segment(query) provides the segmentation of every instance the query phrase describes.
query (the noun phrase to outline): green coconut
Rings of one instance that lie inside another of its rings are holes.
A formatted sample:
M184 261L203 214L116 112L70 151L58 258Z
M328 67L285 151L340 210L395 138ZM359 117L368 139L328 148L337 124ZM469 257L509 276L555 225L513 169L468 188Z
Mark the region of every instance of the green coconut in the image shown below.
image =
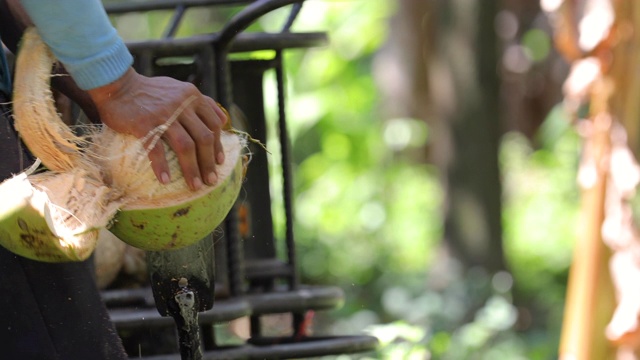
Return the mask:
M29 175L22 173L0 184L0 197L2 201L0 208L0 244L12 252L28 258L47 262L78 261L86 259L92 252L98 239L99 229L107 226L111 217L114 216L120 204L118 200L111 197L112 192L100 182L90 178L80 168L64 173L45 172ZM96 207L103 210L96 213Z
M222 221L233 205L240 191L246 162L242 152L245 147L244 139L232 132L222 131L221 138L225 153L225 162L217 167L217 183L194 192L188 188L182 176L176 154L160 139L161 129L152 134L164 147L172 176L172 183L163 185L156 179L141 140L115 132L105 126L95 130L89 138L78 137L62 121L56 112L50 89L50 71L55 58L32 28L25 32L16 61L16 77L14 93L14 114L16 129L33 154L39 158L46 167L46 171L37 173L31 171L20 174L0 184L0 245L21 256L46 262L76 261L86 259L95 249L100 231L107 228L124 242L144 250L175 249L193 244L215 229Z
M147 250L161 250L181 248L203 238L214 230L224 219L237 198L243 180L244 166L241 153L244 146L237 135L223 131L221 137L221 142L225 151L225 159L237 159L225 162L216 168L218 181L215 186L202 188L196 191L189 190L183 178L179 176L166 185L160 185L147 160L141 161L137 156L121 156L125 154L143 152L140 142L107 129L96 144L107 153L99 153L105 168L111 171L107 176L112 186L121 190L124 197L128 199L115 216L110 231L120 239L133 246ZM167 151L167 158L172 173L179 172L179 164L174 152Z

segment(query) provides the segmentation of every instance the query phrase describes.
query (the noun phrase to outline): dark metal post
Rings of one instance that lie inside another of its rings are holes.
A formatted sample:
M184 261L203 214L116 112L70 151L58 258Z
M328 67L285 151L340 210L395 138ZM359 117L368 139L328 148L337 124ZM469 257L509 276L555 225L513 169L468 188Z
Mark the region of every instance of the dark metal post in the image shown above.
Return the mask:
M164 34L163 33L163 38L170 38L174 37L178 29L182 19L187 9L184 4L179 4L181 5L177 5L174 11L173 16Z
M285 102L285 91L282 51L278 50L275 57L276 65L275 69L276 73L278 98L279 122L278 121L279 138L281 149L281 159L283 175L283 187L284 207L286 223L286 235L285 233L288 262L291 272L290 285L291 289L297 289L299 282L296 266L295 247L293 227L294 226L293 211L293 187L291 166L290 141L287 128Z

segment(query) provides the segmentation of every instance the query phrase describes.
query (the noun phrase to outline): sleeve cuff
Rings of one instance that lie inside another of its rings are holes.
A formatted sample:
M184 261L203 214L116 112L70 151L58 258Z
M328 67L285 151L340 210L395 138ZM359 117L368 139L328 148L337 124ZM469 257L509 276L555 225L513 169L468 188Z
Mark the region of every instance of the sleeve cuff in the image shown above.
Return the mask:
M117 80L126 73L133 63L133 58L123 41L117 41L110 50L102 53L99 58L90 59L77 63L64 63L65 67L77 84L83 90L88 90L100 87L111 83Z

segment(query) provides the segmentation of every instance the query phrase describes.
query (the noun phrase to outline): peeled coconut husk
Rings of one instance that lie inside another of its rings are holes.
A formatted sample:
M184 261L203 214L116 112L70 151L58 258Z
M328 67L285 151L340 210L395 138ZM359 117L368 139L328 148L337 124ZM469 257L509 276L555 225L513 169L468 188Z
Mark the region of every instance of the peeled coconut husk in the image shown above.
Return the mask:
M106 229L101 229L99 235L97 245L94 251L94 255L93 260L95 271L94 270L96 284L99 289L104 289L114 281L120 272L124 264L124 256L127 245Z
M98 238L98 242L93 254L95 281L99 289L105 289L116 283L121 287L138 287L148 283L148 275L146 259L146 251L126 244L109 231L105 229L101 229Z
M50 73L55 58L33 29L28 29L24 34L16 62L16 77L14 91L14 113L16 129L33 154L46 166L47 171L36 173L29 171L18 175L0 184L0 244L15 253L36 260L51 262L84 260L93 252L101 229L107 228L123 241L144 250L174 249L193 244L215 229L223 220L237 198L242 183L244 164L242 152L246 141L234 133L222 131L221 138L225 152L225 162L217 167L218 182L194 192L189 190L183 178L175 153L160 140L162 128L150 136L165 146L173 182L165 186L157 181L148 160L148 152L143 146L142 141L132 136L117 133L105 126L99 127L88 139L77 136L62 121L56 112L50 89Z

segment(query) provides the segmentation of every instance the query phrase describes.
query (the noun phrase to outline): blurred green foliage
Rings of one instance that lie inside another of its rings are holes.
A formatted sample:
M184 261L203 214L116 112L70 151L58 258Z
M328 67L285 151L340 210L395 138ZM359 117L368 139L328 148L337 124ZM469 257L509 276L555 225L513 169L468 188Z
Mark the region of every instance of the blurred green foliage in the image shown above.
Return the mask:
M298 31L327 31L331 41L327 48L286 51L287 93L295 184L295 229L300 268L304 282L338 285L346 291L346 304L342 309L317 319L319 329L342 334L366 331L382 340L379 352L357 356L340 356L336 359L366 358L389 359L553 359L556 354L567 272L569 268L579 197L575 180L580 143L559 106L551 112L542 127L535 146L521 134L509 133L503 137L500 153L504 190L504 244L510 273L487 274L483 269L462 270L456 263L433 269L443 231L441 209L443 194L436 168L413 157L429 144L429 129L424 121L409 118L387 119L381 115L379 95L371 67L378 49L386 42L389 18L394 12L394 2L386 0L319 1L307 0L293 30ZM129 15L116 19L120 30L129 39L158 37L169 18L164 12L146 15ZM272 132L269 138L275 228L282 239L284 224L281 197L280 160L276 133ZM237 8L221 13L207 11L191 12L178 35L216 31ZM545 61L552 48L548 37L541 29L524 31L520 42L533 62ZM277 31L287 16L287 9L264 16L251 30ZM268 74L265 81L268 118L273 122L277 114L274 74ZM262 52L250 56L270 56Z
M424 147L427 136L427 128L424 122L413 119L394 119L386 122L379 114L379 100L370 67L377 49L384 43L388 16L393 10L389 1L318 2L312 1L305 4L295 27L297 31L315 31L328 29L331 42L328 48L289 52L286 60L289 81L288 94L295 173L296 205L296 235L303 273L310 282L345 283L354 290L364 285L362 297L372 285L380 291L404 274L417 274L424 271L441 232L439 206L442 196L434 167L427 164L417 164L402 155L402 150ZM276 147L271 158L274 162L273 173L278 172ZM269 94L272 115L275 110L275 94ZM266 25L279 22L267 16L263 21ZM266 89L273 89L272 79L267 79ZM276 202L273 209L277 212L282 205ZM274 184L276 194L280 183L277 179Z
M556 356L567 272L569 268L579 197L575 180L580 143L559 106L548 115L534 145L522 135L510 132L503 137L500 154L504 186L504 243L511 274L502 273L490 276L479 269L464 273L453 265L445 271L449 278L434 286L432 266L442 234L441 202L443 195L436 169L431 165L415 161L412 152L425 146L429 140L426 123L413 119L384 119L379 112L378 84L373 83L371 65L378 49L384 42L388 19L394 10L388 1L353 1L345 2L309 2L298 25L299 29L328 29L332 41L329 48L293 53L287 59L290 80L289 95L296 173L296 231L301 257L300 266L306 281L340 285L347 292L347 304L336 316L330 328L336 333L354 333L365 329L381 339L382 347L372 358L397 359L423 359L428 356L438 359L550 359ZM540 29L524 31L521 41L534 61L544 61L551 50L549 39ZM308 22L304 14L316 20Z

